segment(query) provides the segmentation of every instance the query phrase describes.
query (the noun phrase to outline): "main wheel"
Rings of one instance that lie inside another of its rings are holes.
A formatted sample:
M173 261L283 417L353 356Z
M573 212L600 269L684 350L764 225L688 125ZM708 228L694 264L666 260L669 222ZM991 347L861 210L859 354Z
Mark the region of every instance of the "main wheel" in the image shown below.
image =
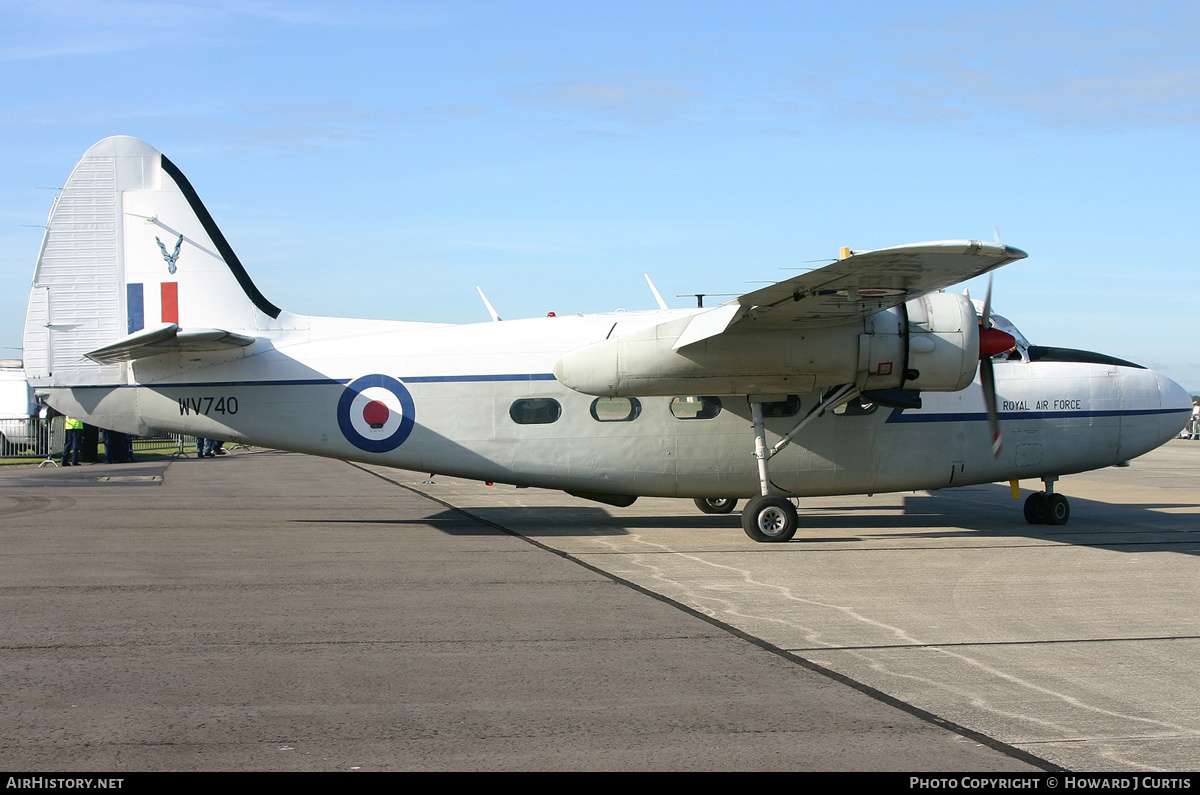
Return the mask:
M790 540L796 532L798 521L796 510L790 501L784 498L772 496L759 496L748 501L741 514L743 527L749 537L758 542L785 542Z
M733 511L737 503L737 499L733 498L695 498L694 502L701 512L708 514L727 514Z
M1028 523L1033 524L1043 524L1047 522L1048 511L1047 504L1047 495L1043 492L1033 492L1027 499L1024 505L1024 515Z
M1046 523L1053 525L1065 525L1069 519L1070 513L1069 502L1065 496L1061 494L1056 493L1047 496L1046 503Z

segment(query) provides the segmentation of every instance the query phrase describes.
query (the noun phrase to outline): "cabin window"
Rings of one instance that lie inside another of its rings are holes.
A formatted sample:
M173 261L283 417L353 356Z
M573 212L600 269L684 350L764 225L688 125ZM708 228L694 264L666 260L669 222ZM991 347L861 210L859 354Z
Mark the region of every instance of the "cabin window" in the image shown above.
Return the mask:
M671 412L676 418L688 420L695 419L713 419L720 413L722 407L719 398L711 396L684 396L673 398L670 405Z
M635 419L640 415L641 403L635 398L613 397L601 397L592 402L591 407L592 418L600 422L627 422Z
M840 416L846 416L867 415L872 413L877 409L877 404L873 402L865 401L857 397L833 410L833 414Z
M799 411L801 407L801 402L799 396L795 395L788 395L784 401L776 401L763 403L762 408L764 419L790 417L795 416Z
M509 412L511 419L518 424L549 424L558 420L562 412L560 404L552 398L528 398L515 401L511 406Z

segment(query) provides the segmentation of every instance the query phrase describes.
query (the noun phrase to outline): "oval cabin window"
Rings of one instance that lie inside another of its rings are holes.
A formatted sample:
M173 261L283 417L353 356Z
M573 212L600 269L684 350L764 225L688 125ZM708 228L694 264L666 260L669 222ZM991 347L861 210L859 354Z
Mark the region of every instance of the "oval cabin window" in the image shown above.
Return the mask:
M612 397L601 397L592 402L591 407L592 418L600 422L628 422L637 418L640 414L641 404L636 398Z
M558 420L561 415L561 405L555 400L551 398L527 398L516 400L511 406L509 412L511 419L518 424L549 424Z
M693 419L713 419L720 413L722 407L719 398L711 396L684 396L673 398L670 405L671 412L676 418L688 420Z

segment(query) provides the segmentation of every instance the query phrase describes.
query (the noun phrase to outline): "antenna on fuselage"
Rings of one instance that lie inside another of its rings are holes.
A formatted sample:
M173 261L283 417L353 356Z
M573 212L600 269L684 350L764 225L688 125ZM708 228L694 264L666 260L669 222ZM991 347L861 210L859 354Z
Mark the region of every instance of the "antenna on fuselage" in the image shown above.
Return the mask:
M651 290L660 310L666 310L669 308L665 301L647 273L643 273L644 276Z
M478 285L476 288L486 308L494 322L499 322L502 320L482 290Z

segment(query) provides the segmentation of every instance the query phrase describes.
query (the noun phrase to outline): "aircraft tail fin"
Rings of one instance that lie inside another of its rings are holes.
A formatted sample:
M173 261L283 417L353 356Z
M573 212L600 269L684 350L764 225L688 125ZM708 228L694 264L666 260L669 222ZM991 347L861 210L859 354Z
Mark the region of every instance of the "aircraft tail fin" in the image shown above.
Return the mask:
M125 361L188 347L156 339L157 347L147 347L145 337L173 325L180 341L227 334L238 344L247 345L255 330L275 326L282 312L259 292L185 176L168 159L147 143L119 135L93 145L78 163L52 206L35 271L25 323L24 354L27 377L34 386L125 384Z

